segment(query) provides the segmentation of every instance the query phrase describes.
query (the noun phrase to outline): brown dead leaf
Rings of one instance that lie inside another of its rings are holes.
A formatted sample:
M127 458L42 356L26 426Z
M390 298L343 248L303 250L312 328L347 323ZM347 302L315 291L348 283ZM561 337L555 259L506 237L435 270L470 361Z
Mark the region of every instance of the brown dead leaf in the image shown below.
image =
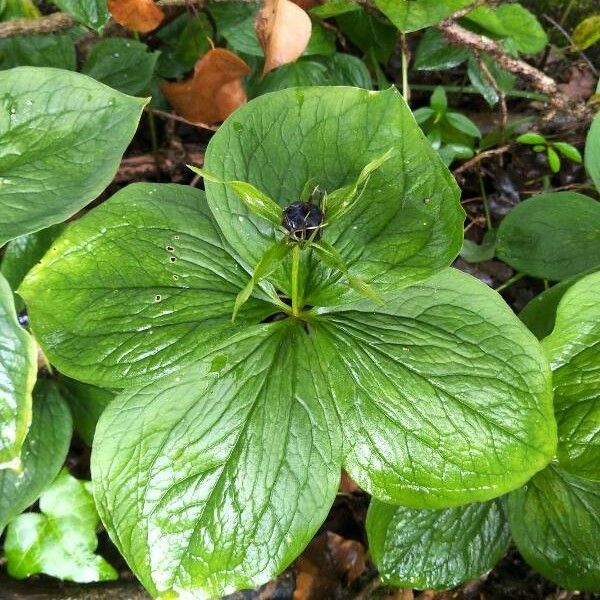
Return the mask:
M320 535L314 539L296 562L297 575L293 600L321 600L325 598L336 598L340 590L344 589L361 576L366 567L366 554L364 546L356 541L346 539L329 531Z
M263 7L257 16L255 26L257 35L265 54L265 61L263 71L263 75L275 68L292 62L299 58L306 48L311 37L312 27L311 19L303 9L289 0L265 0Z
M185 81L161 84L161 90L175 111L191 123L211 125L224 121L233 111L246 102L247 97L241 81L242 76L250 74L250 70L248 66L241 58L229 51L221 48L215 48L204 55L196 64L193 77Z
M360 487L352 479L345 470L342 470L340 483L338 493L351 494L360 491Z
M108 0L108 7L111 14L115 21L127 29L131 31L142 33L147 33L157 28L165 17L164 12L157 6L153 0Z
M317 6L321 5L323 3L319 0L293 0L295 4L299 6L304 10L308 10Z

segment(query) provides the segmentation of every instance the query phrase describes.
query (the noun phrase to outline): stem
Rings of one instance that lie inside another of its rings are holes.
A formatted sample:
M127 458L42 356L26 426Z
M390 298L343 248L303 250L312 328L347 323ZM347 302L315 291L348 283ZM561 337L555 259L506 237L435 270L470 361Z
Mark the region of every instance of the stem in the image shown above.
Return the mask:
M485 189L481 173L479 173L479 182L482 200L486 221L488 231L493 231L493 225L491 219L488 198Z
M408 79L408 71L410 59L410 53L408 47L406 38L406 34L402 33L401 36L401 58L402 80L402 90L403 96L407 104L411 103L410 102L410 89Z
M570 0L570 1L562 15L559 23L562 27L564 25L575 3L575 0Z
M506 97L513 97L544 101L548 101L550 96L535 92L514 90L505 93ZM480 92L472 86L463 86L441 85L448 92L455 93L480 94ZM422 84L411 84L411 89L421 91L432 91L439 86Z
M495 291L500 292L506 289L524 277L525 277L525 273L517 273L514 275L499 286L495 288Z
M153 112L147 110L147 116L151 139L152 148L152 152L156 169L157 176L160 175L160 162L158 150L158 141L155 118Z
M292 250L292 270L291 274L292 294L292 314L295 316L299 316L301 309L301 302L299 290L299 278L300 256L301 249L299 245L295 244Z

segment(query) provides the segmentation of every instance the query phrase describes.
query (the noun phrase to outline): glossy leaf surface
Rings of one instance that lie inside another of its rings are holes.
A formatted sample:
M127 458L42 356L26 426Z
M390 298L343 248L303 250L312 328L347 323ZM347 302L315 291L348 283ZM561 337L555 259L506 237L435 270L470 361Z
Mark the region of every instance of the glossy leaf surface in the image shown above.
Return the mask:
M0 470L9 467L18 469L21 448L31 422L31 394L36 379L37 367L35 343L33 339L19 324L15 310L12 291L4 277L0 273Z
M589 130L586 141L585 152L585 156L584 160L586 169L593 181L597 190L600 192L600 114L595 116L595 117Z
M369 548L383 581L388 584L405 588L430 589L447 589L479 576L491 569L507 550L510 542L510 534L503 501L497 499L492 501L439 510L422 510L385 504L375 500L371 502L367 518L367 528L369 539Z
M336 247L348 265L351 273L384 292L419 280L448 265L458 252L462 241L463 212L458 202L458 189L449 172L424 137L403 100L396 91L374 92L349 88L312 87L291 89L257 98L237 111L212 138L206 155L205 170L223 180L245 180L275 200L283 208L298 200L309 181L328 193L354 183L366 165L393 149L396 153L372 175L360 201L344 217L328 223L322 238ZM221 184L207 183L208 204L228 241L247 264L255 265L274 240L274 226L251 214L236 195ZM317 305L340 303L342 294L338 286L331 286L331 274L318 264L313 268L306 292L307 303ZM289 294L289 270L280 272L274 279Z
M52 3L62 10L72 16L81 23L89 27L97 32L101 32L109 19L109 15L106 0L52 0Z
M62 221L83 207L103 190L115 174L124 150L135 132L145 100L126 96L83 75L49 68L23 67L0 72L0 88L7 90L0 102L0 220L2 227L0 234L0 246L11 239Z
M128 186L69 227L19 288L26 301L33 331L50 360L66 375L102 386L122 387L166 375L207 351L208 346L232 332L231 317L236 295L247 284L249 276L224 246L206 206L204 193L188 186L141 183ZM237 315L236 327L258 322L273 311L272 307L252 297Z
M19 473L9 469L0 470L0 535L8 522L36 501L44 490L55 478L61 469L71 441L72 425L69 410L61 394L53 382L40 380L34 389L33 396L33 411L31 427L23 445L21 456L22 469Z
M555 452L556 434L552 411L548 365L534 337L485 285L460 271L447 270L421 283L405 289L381 308L370 303L361 310L343 310L322 315L314 324L315 346L328 367L327 372L346 440L344 468L361 487L383 501L417 507L438 508L493 498L522 484L547 464Z
M129 564L153 596L170 597L181 592L193 597L218 597L236 589L257 587L278 573L296 557L321 525L335 496L340 479L340 431L319 361L309 338L298 323L284 322L252 329L224 343L213 354L186 371L143 388L123 393L106 409L98 425L92 458L96 498L104 524Z
M600 271L582 278L565 293L558 306L555 329L543 342L543 346L550 360L553 371L554 403L559 435L558 458L562 467L578 476L600 481Z
M565 588L585 591L600 592L600 573L598 569L600 562L600 524L597 517L600 512L600 483L591 481L568 474L555 467L549 467L536 476L524 487L510 495L508 499L508 512L512 536L521 554L533 567L547 578Z

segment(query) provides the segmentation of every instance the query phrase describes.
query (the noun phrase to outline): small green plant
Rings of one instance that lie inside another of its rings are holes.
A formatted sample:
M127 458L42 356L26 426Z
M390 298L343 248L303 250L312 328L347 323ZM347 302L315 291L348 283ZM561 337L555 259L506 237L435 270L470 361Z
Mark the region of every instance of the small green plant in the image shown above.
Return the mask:
M474 154L475 140L482 137L479 128L469 118L458 112L448 110L447 96L443 87L438 86L432 94L430 100L430 106L414 110L414 117L423 129L432 145L439 153L446 165L451 164L454 160L471 158Z
M546 154L549 166L553 173L558 173L561 169L561 160L560 155L574 162L581 164L584 160L577 148L565 142L557 142L551 141L541 134L531 132L520 135L516 138L516 142L532 146L535 152Z

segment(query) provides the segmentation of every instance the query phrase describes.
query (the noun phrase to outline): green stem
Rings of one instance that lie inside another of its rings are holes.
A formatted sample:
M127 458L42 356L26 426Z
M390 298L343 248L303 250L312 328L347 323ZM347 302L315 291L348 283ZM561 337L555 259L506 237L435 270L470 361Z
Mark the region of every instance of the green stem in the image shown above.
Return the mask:
M299 316L301 309L301 305L299 289L299 278L300 256L301 249L299 245L295 244L292 250L292 270L291 274L292 294L292 314L295 316Z
M495 288L495 291L500 292L506 289L524 277L525 277L525 273L517 273L514 275L499 286Z
M487 227L488 231L493 231L493 225L491 220L491 216L490 212L488 199L483 180L481 174L479 174L479 181L480 189Z
M570 1L562 15L559 23L562 27L564 25L575 3L575 0L570 0Z
M505 92L505 96L530 99L534 100L549 101L549 96L535 92L531 92L516 90ZM459 86L443 85L442 87L448 92L454 93L481 94L478 90L471 86ZM410 88L413 90L424 91L432 91L439 86L434 85L418 84L410 84Z

